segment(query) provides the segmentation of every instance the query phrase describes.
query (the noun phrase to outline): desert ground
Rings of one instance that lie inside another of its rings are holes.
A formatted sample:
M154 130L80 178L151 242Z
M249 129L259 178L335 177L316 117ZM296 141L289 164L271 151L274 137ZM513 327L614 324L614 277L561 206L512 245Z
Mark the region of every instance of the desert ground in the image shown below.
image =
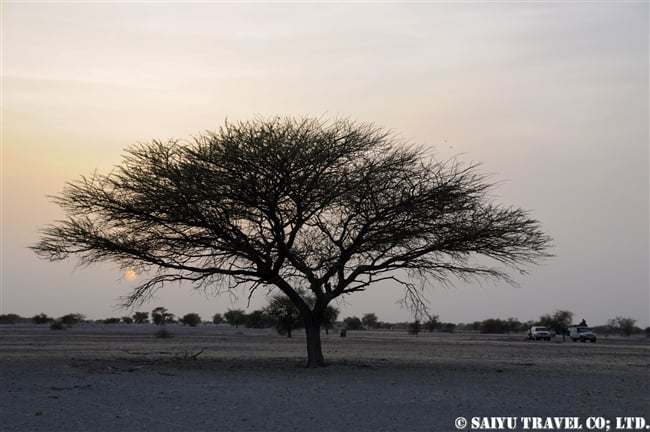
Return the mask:
M613 419L624 416L643 417L650 421L650 340L642 337L605 337L596 343L564 342L560 336L549 342L525 340L523 334L499 335L423 333L415 337L403 331L355 331L342 338L335 331L323 336L323 351L329 366L317 369L305 369L305 337L299 330L290 340L271 331L210 325L195 327L167 326L175 337L167 339L155 338L156 325L82 324L63 331L50 330L47 325L0 325L0 431L439 431L453 431L456 418L508 416L577 417L583 422L590 417Z

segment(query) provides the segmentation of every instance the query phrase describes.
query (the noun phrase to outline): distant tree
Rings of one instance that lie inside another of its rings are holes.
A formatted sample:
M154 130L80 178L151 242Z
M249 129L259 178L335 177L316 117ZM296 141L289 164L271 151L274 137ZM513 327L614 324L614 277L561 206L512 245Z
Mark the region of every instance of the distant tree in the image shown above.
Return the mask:
M301 327L302 321L300 312L294 304L286 295L279 293L272 297L266 309L266 312L275 319L275 326L278 333L283 335L286 334L288 338L292 338L292 330Z
M343 324L346 330L363 330L362 321L358 317L352 316L354 317L348 317L343 320Z
M650 337L650 326L649 326L645 328L644 331L646 337Z
M408 333L416 336L420 333L421 329L421 324L419 320L416 320L408 325Z
M490 318L492 319L487 319L481 322L480 331L482 333L490 334L494 334L505 333L509 331L508 323L506 321L496 318Z
M174 314L168 312L165 307L157 307L151 311L151 318L154 324L159 325L164 325L168 323L172 323L174 320Z
M188 313L183 316L180 321L183 325L187 325L191 327L195 327L199 325L201 323L201 319L198 313Z
M528 331L532 326L536 325L535 321L530 320L526 322L521 324L519 331L524 332Z
M440 331L448 333L453 333L455 330L457 326L455 323L442 323L439 325Z
M43 324L48 323L54 320L53 318L49 317L45 314L41 313L32 317L32 321L36 324Z
M65 214L58 222L43 229L40 241L32 248L40 257L60 261L74 255L84 264L111 261L125 268L142 267L151 269L149 278L143 277L123 303L128 307L148 300L161 285L185 281L197 289L205 289L226 279L228 291L247 285L252 292L266 286L289 297L300 312L305 329L309 367L324 366L320 335L324 309L336 298L364 291L379 282L389 280L404 290L404 303L419 314L426 308L422 284L413 283L416 277L423 282L450 283L451 279L498 278L509 281L509 269L524 272L526 266L546 257L550 239L524 209L494 203L493 183L473 165L465 165L455 160L437 161L428 149L406 143L390 132L371 124L338 119L272 117L226 124L218 130L188 141L172 140L138 144L127 149L123 163L104 176L98 173L67 185L55 200ZM298 294L301 286L307 290L305 297Z
M625 336L629 336L635 333L637 329L635 326L636 320L632 318L626 318L618 316L612 319L608 320L608 325L612 330L613 332L618 333Z
M120 323L121 319L116 317L111 317L102 320L102 323L107 324L116 324Z
M519 332L521 328L522 324L517 318L511 317L507 319L506 323L507 329L507 333L515 332Z
M432 332L438 328L440 324L438 315L430 315L428 319L424 324L424 327L427 331Z
M121 318L122 322L126 324L132 324L134 321L135 320L131 317L125 316Z
M215 313L212 318L212 322L217 325L218 324L220 324L224 322L224 320L223 316L219 313Z
M228 324L233 325L237 328L241 325L245 323L246 314L243 310L239 309L235 309L233 310L229 309L224 315L225 319Z
M336 321L340 312L338 308L328 305L325 310L323 317L322 325L325 330L327 336L329 334L329 330L333 328L334 324Z
M16 314L2 314L4 315L0 315L0 324L15 324L20 318L20 316Z
M379 322L377 317L376 314L372 313L366 313L362 318L361 317L362 325L366 327L368 329L373 329L378 327L378 322Z
M147 312L135 312L133 316L133 319L136 324L141 324L148 323L149 321L149 313Z
M268 328L273 326L274 322L273 317L269 316L268 312L265 310L255 310L245 316L245 326L249 328Z
M60 318L59 319L60 322L65 325L69 327L76 324L84 321L85 319L85 315L78 313L70 313L72 314L67 314Z
M564 335L568 329L572 322L574 314L572 312L565 310L557 310L552 314L547 314L540 317L539 324L553 330L558 334Z

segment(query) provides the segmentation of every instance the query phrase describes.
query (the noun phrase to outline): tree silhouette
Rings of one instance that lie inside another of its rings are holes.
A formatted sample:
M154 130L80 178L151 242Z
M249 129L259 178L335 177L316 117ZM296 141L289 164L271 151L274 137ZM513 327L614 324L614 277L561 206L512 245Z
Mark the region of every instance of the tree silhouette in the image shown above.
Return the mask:
M373 329L378 327L379 326L379 322L377 317L375 313L366 313L361 319L363 325L368 329Z
M174 318L174 314L168 312L165 307L157 307L151 311L151 318L154 324L159 325L163 325L173 322Z
M272 297L266 309L266 313L274 318L276 330L281 334L286 334L288 338L292 338L292 330L301 326L301 315L300 311L291 300L291 299L282 293L278 293ZM299 293L304 297L306 293Z
M195 313L188 313L181 318L180 321L182 324L187 325L191 327L195 327L199 325L201 323L201 319L199 314Z
M323 312L322 326L325 330L326 334L329 334L329 330L333 328L334 324L336 321L340 312L338 308L333 306L329 305L325 309L324 314Z
M217 131L194 138L191 142L155 141L128 147L122 164L106 175L97 173L66 185L62 193L53 199L68 217L42 230L41 240L32 248L42 257L57 261L75 254L83 264L110 261L148 276L124 300L125 307L143 303L167 282L187 281L198 289L207 289L216 294L244 285L252 294L261 286L277 289L287 296L300 312L306 330L308 366L323 366L320 331L326 306L335 298L363 291L382 280L403 287L403 302L418 314L426 304L423 294L426 283L449 283L454 278L467 279L489 277L510 280L507 267L523 272L526 265L545 257L550 240L525 210L493 204L490 194L492 183L473 166L454 161L440 162L423 149L403 142L379 127L345 120L276 118L226 124ZM313 305L298 293L300 288L314 298Z
M241 309L230 309L224 314L224 318L228 324L233 325L237 328L241 325L245 323L246 317L246 313Z
M150 322L148 318L149 314L148 312L135 312L133 316L133 319L136 324L141 324Z

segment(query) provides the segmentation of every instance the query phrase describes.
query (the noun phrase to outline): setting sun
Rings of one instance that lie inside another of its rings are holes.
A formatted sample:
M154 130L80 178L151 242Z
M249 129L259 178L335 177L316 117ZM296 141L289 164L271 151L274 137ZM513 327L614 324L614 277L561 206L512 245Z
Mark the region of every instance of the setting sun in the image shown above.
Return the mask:
M126 271L124 276L127 281L132 281L136 279L137 278L137 274L136 271L132 270L127 270L129 271Z

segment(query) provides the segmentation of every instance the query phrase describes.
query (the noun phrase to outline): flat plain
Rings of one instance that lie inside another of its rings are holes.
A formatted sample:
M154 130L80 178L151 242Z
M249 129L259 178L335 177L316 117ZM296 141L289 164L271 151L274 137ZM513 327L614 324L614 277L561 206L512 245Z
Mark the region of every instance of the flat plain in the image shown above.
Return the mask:
M82 324L63 331L50 330L47 325L0 325L0 431L454 431L456 418L508 416L545 417L577 417L583 425L590 416L612 420L626 416L650 418L650 339L641 337L601 337L596 344L564 341L558 336L552 342L527 341L522 334L501 335L422 333L416 337L403 331L349 331L346 338L339 337L337 332L323 333L323 351L329 366L317 369L306 369L304 363L306 352L304 335L298 330L290 340L269 330L207 325L192 328L168 324L172 339L155 338L156 325Z

